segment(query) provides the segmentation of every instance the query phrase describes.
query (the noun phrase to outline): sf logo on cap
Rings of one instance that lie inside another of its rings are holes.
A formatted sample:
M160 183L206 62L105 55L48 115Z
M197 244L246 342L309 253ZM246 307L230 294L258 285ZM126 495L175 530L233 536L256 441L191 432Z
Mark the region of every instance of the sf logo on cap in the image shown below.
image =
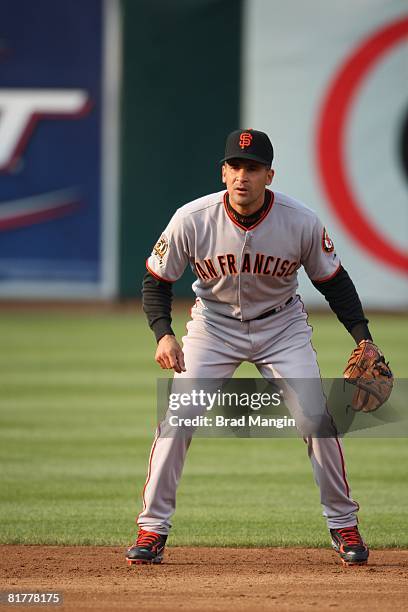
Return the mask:
M243 149L250 146L253 138L252 134L248 132L244 132L240 134L239 145L242 149Z

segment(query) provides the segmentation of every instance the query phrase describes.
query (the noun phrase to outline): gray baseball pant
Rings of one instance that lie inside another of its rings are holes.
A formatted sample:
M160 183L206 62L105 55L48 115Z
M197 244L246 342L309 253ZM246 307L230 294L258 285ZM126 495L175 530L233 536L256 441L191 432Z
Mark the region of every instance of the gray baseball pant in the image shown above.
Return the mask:
M244 360L254 363L264 378L302 379L313 378L320 381L320 374L315 352L311 343L312 330L307 321L307 315L300 300L297 296L292 303L279 312L261 320L241 321L216 314L208 309L198 300L192 311L192 318L187 325L187 334L183 339L183 349L186 367L186 372L174 375L175 382L180 378L203 379L229 379ZM147 478L143 492L143 508L136 521L140 528L162 534L168 534L176 504L176 492L193 432L180 428L171 438L161 432L167 425L162 423L157 429L150 455ZM333 437L304 436L312 466L315 480L320 490L320 498L328 528L338 528L356 525L359 506L351 497L346 475L342 442L334 433ZM325 399L322 393L313 408L314 414L321 414L323 419L328 416Z

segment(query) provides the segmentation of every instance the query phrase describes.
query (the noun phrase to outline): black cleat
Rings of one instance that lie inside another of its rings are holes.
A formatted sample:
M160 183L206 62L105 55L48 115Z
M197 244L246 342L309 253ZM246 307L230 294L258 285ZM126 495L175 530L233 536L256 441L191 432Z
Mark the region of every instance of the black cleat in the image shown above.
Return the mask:
M332 538L332 545L335 551L340 555L343 565L350 566L366 565L369 554L369 550L360 535L357 526L349 527L335 529L330 529L330 533Z
M135 564L159 564L162 562L165 545L167 539L167 535L163 535L139 529L138 536L135 544L128 548L126 554L126 559L129 566Z

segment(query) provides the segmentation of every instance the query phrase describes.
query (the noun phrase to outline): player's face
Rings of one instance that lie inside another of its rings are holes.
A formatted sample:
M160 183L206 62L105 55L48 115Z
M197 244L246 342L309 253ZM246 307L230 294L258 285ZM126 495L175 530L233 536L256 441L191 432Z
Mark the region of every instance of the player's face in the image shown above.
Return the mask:
M264 201L265 186L271 184L274 174L273 170L262 164L254 161L241 159L233 159L223 164L222 171L222 180L226 185L229 195L231 205L243 214L251 214L261 207Z

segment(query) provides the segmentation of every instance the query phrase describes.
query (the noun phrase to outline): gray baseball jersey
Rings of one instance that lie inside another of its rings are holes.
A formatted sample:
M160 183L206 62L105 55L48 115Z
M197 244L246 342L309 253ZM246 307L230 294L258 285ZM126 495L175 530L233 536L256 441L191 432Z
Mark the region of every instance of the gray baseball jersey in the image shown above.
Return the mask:
M207 308L217 313L244 321L253 319L274 307L279 307L295 294L298 285L297 272L302 265L312 281L324 281L335 275L341 263L325 229L315 213L300 202L284 194L267 190L269 204L261 218L249 229L242 227L235 218L230 215L226 202L226 192L224 190L197 199L178 209L154 248L147 262L147 268L154 276L173 283L180 277L189 263L197 278L193 285L193 290Z

